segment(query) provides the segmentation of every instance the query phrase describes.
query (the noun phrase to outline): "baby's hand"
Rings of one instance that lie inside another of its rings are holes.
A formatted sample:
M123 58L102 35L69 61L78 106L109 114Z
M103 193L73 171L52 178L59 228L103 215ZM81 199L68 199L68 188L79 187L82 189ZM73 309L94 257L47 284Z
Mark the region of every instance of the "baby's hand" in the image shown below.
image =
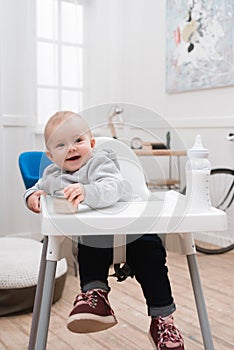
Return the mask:
M68 201L72 203L73 206L76 206L84 200L85 196L85 192L83 186L78 183L74 184L72 184L67 186L63 191L64 192L64 196Z
M40 213L40 196L47 194L42 190L38 190L31 194L27 199L27 205L29 209L36 213Z

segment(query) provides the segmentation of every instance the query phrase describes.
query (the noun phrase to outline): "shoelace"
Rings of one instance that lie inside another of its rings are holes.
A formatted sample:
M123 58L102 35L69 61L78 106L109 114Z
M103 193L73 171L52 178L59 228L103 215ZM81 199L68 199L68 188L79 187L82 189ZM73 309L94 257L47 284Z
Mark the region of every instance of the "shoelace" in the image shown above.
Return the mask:
M182 348L184 344L183 342L183 339L180 333L173 323L173 317L169 323L167 318L167 320L160 318L158 320L158 329L160 334L159 336L160 338L158 344L158 350L162 349L166 344L167 342L178 343Z
M109 307L111 311L111 314L114 315L114 311L113 311L109 302L102 290L96 289L94 290L90 290L86 292L81 292L83 293L78 294L74 302L74 306L81 301L83 301L89 304L90 307L95 308L97 305L98 300L97 296L101 297Z

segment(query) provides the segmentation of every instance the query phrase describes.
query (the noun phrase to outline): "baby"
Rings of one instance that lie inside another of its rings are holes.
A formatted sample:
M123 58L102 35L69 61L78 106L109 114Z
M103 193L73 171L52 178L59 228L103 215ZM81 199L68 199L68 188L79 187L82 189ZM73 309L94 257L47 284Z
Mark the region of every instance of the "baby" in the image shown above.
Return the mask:
M44 134L47 151L46 153L53 163L47 167L41 179L31 188L25 192L25 198L28 208L35 212L40 212L40 195L45 194L54 195L58 190L62 190L66 199L75 206L82 202L93 209L107 207L113 205L119 201L132 201L132 196L129 185L124 181L121 175L118 162L115 153L111 150L104 150L99 152L94 150L95 141L85 120L80 116L72 112L66 111L56 113L47 123ZM183 338L175 325L172 314L176 309L172 295L166 262L166 253L158 234L144 234L126 245L126 255L127 263L141 287L147 304L148 314L151 318L149 337L155 349L170 350L184 350ZM113 236L83 236L78 245L78 260L81 291L76 298L68 319L67 326L72 332L81 333L97 332L116 325L117 320L108 300L108 294L110 290L108 283L108 276L109 268L113 261Z

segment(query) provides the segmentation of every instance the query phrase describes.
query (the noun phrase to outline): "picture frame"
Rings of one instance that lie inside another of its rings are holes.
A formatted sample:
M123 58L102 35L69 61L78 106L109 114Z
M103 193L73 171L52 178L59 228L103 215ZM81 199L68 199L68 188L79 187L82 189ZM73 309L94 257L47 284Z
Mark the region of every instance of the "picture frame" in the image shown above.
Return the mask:
M234 0L167 0L166 5L166 92L171 93L183 92L193 90L221 87L234 85Z

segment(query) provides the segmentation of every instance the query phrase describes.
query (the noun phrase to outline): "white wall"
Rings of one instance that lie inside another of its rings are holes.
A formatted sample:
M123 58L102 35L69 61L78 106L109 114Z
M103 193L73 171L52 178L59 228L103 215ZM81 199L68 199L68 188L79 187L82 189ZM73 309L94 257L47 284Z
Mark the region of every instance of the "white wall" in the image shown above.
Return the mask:
M34 220L31 221L31 216L24 206L22 195L24 188L18 168L18 156L23 150L27 150L34 147L34 142L33 131L35 123L35 101L34 97L35 75L34 50L33 33L34 33L33 2L26 0L18 1L16 0L0 1L0 50L1 54L0 59L0 130L1 152L1 195L0 199L1 215L0 214L1 226L0 235L24 233L27 233L34 229Z
M158 134L157 115L161 115L176 129L172 144L176 148L180 147L182 141L185 148L191 147L196 134L201 133L205 145L210 151L210 155L213 166L233 166L233 160L234 144L226 141L225 137L230 132L234 132L234 112L232 100L234 95L234 87L207 89L176 94L166 94L165 89L165 17L166 1L144 0L103 0L99 1L91 1L87 10L88 16L87 28L89 35L89 40L87 48L89 76L87 74L89 91L86 106L93 106L97 104L119 102L136 105L147 110L153 110L157 116L148 121L142 113L145 128ZM135 119L129 112L125 114L125 119ZM107 115L102 115L104 120ZM101 120L96 118L97 123Z
M194 137L198 132L202 135L205 146L209 148L211 161L214 166L233 166L234 145L223 140L229 131L234 131L234 119L233 104L234 88L230 87L198 91L169 95L165 92L165 1L146 0L85 0L85 73L85 109L91 125L106 123L109 108L113 104L122 103L124 107L124 117L126 122L138 125L148 130L144 133L141 129L141 137L150 139L149 133L164 138L167 130L172 130L172 148L186 148L192 145ZM23 150L43 147L42 136L34 134L35 120L35 76L33 35L34 31L34 0L9 0L0 2L0 115L1 171L0 178L2 193L0 200L1 211L0 215L1 225L0 235L33 232L37 230L35 215L29 213L22 203L22 193L24 189L17 165L18 154ZM130 138L139 134L139 129L131 128L128 135L122 130L118 130L122 137ZM146 164L147 175L152 178L151 162ZM163 126L161 115L165 118ZM110 131L104 128L106 134Z
M124 86L124 95L127 101L146 106L158 110L170 119L205 118L213 119L215 117L234 116L232 104L232 99L234 95L234 87L204 90L169 95L165 91L165 28L166 30L165 17L166 1L142 0L129 0L124 2L125 6L123 11L125 16L123 34L124 32L124 45L123 50L125 59L123 72Z
M131 103L153 109L171 120L186 119L202 119L213 120L213 118L234 117L232 99L234 95L234 87L211 89L175 94L166 94L165 89L165 17L166 1L145 0L91 0L87 9L89 41L87 47L89 75L88 90L88 105L100 104L112 101L122 101L126 103Z
M85 31L86 53L84 61L86 66L85 77L85 84L87 93L85 102L85 106L88 107L97 105L122 98L122 56L123 34L122 1L116 0L90 0L85 8Z

